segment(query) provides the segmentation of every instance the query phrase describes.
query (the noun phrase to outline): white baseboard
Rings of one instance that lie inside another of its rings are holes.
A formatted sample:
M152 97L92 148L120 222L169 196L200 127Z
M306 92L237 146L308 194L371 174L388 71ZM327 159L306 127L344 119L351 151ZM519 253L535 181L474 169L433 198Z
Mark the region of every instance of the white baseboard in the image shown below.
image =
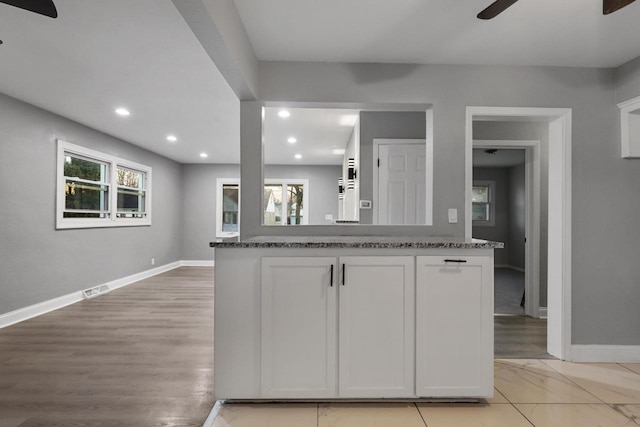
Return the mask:
M214 260L185 260L181 261L181 266L192 266L209 267L213 267L214 265Z
M548 317L547 312L548 314L547 307L539 307L538 310L538 318L546 318Z
M614 363L640 363L640 345L571 345L571 360L574 362L591 362Z
M203 425L203 427L212 427L216 418L221 410L222 406L222 401L217 400Z
M58 297L0 315L0 329L70 305L80 301L84 300L82 290ZM214 261L177 261L137 273L98 285L93 286L107 285L112 290L117 289L136 282L165 272L183 266L212 266Z

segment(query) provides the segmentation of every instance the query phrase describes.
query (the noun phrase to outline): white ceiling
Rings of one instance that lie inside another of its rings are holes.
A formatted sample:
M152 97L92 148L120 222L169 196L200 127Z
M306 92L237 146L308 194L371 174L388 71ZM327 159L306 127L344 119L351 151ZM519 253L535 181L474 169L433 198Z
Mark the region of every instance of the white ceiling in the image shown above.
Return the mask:
M640 56L640 1L608 16L602 15L602 0L520 0L493 20L483 21L476 18L477 14L494 0L302 0L234 0L258 58L262 60L340 62L536 65L601 67L614 67Z
M473 149L473 167L485 167L504 168L519 165L525 163L525 149L499 149L493 154L486 153L486 149Z
M55 0L60 17L52 19L0 3L0 92L12 96L183 163L237 163L239 159L239 101L170 0ZM479 64L573 65L599 67L617 66L640 55L640 1L608 16L602 16L600 0L522 0L492 21L479 21L474 16L493 0L268 0L234 0L258 58L268 60ZM113 110L122 105L133 112L127 119L116 116ZM180 140L172 144L165 139L168 134L175 134ZM203 160L198 155L206 151L210 156Z
M183 163L237 163L239 159L239 101L199 43L170 0L55 0L59 16L53 19L0 3L0 37L4 42L0 47L0 92L7 94ZM114 114L114 109L121 106L131 109L131 116L122 118ZM178 137L177 143L170 143L165 139L169 133ZM210 156L204 160L199 157L202 151ZM81 145L83 141L70 141Z
M286 164L329 165L342 165L343 156L339 154L332 154L332 150L345 148L353 131L355 121L359 110L339 109L304 108L290 108L286 109L291 115L286 118L282 118L277 115L281 108L267 107L265 111L264 126L265 164L281 165ZM297 140L294 144L288 142L289 137L293 137ZM300 154L302 159L295 159L295 154Z

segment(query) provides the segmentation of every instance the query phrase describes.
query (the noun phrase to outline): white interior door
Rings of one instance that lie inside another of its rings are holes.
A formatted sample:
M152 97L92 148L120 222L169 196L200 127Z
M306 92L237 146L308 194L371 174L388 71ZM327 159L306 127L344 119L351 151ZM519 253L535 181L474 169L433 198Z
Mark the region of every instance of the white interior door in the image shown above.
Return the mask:
M425 224L426 200L425 172L426 160L426 149L425 144L406 143L378 144L378 157L379 161L378 172L378 224Z

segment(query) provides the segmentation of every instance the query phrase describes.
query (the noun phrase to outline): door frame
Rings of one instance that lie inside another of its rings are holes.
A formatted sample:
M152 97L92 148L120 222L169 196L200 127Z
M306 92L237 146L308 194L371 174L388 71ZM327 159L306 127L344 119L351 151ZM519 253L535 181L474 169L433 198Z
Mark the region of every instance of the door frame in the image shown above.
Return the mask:
M533 140L473 140L473 148L493 149L523 149L525 153L525 198L526 202L525 211L525 291L527 297L525 301L525 314L532 317L541 317L539 300L540 286L540 208L541 204L540 195L540 142Z
M379 219L379 196L379 169L378 165L379 153L379 145L406 144L427 144L427 140L420 138L373 138L373 158L372 162L373 178L372 206L373 212L372 211L373 224L377 226ZM428 199L429 194L428 193L425 198L426 203L425 210L425 219L426 225L430 225L430 219L431 215L429 213L432 209L432 200ZM429 182L429 174L425 167L425 186L427 193L430 191ZM428 156L428 147L425 147L425 155ZM427 166L429 165L429 159L426 158Z
M572 191L572 108L533 108L509 107L467 106L466 110L465 141L465 237L471 238L472 225L471 218L472 159L473 141L473 120L503 121L508 120L545 122L549 124L549 182L554 184L549 186L548 195L549 206L548 231L548 270L547 293L548 297L547 350L549 354L564 360L571 360L571 311L572 267L571 229Z

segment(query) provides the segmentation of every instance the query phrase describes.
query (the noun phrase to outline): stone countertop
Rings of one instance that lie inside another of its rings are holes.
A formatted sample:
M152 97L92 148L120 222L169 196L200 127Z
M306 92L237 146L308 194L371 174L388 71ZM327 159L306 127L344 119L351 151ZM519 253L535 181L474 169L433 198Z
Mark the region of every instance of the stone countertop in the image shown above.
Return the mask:
M233 240L211 242L209 247L218 248L422 248L452 248L475 249L490 249L503 248L505 243L476 239L453 238L443 237L406 237L384 236L260 236L241 241Z

